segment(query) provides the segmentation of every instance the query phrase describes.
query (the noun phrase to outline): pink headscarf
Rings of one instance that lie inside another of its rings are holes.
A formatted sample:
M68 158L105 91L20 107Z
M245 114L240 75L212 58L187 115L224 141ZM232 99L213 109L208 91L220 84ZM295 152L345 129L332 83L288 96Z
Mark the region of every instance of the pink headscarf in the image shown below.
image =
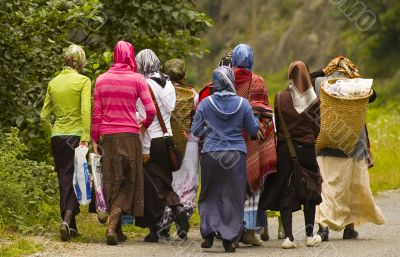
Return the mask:
M137 67L135 58L134 47L128 42L124 41L120 41L115 45L114 52L114 64L126 64L130 66L131 70L135 72L137 71Z

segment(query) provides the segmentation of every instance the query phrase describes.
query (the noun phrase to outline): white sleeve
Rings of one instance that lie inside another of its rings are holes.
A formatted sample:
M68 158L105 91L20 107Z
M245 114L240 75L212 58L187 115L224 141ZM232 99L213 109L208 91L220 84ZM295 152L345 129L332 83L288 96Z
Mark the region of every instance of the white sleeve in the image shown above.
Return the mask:
M175 88L173 85L170 81L168 81L164 89L164 96L161 100L162 104L168 112L172 112L175 108L176 102L176 93Z

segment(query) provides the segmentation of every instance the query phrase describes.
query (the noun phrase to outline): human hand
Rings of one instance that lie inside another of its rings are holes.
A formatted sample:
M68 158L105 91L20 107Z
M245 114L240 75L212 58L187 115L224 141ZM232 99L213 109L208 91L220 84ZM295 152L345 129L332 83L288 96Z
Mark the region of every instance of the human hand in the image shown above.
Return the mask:
M93 151L95 154L99 154L98 149L98 144L95 142L92 143Z
M140 130L141 134L144 134L146 132L147 128L145 128L141 123L140 125Z
M86 141L80 141L79 146L89 147L88 146L88 142Z
M143 160L143 165L146 165L150 160L150 155L148 154L143 154L143 158L142 156Z

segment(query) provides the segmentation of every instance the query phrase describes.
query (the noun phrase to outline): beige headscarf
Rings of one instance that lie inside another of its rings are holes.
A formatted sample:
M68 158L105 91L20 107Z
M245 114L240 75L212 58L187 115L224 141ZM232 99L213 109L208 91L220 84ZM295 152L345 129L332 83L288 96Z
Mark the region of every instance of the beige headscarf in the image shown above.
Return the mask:
M289 89L291 93L294 109L300 114L302 113L311 105L317 100L317 96L313 88L308 68L307 67L304 62L300 61L296 61L291 63L288 70L289 85Z

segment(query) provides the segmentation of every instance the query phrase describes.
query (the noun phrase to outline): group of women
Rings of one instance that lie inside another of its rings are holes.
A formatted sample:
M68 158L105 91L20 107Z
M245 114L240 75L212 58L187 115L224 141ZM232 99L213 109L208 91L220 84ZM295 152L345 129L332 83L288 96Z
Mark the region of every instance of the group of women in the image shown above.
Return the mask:
M200 216L200 231L203 239L202 248L211 248L216 237L222 239L225 252L234 252L240 242L247 244L260 245L255 233L262 233L262 240L268 240L266 211L279 211L286 236L281 248L296 248L292 228L292 213L303 208L306 227L306 245L312 247L328 239L329 228L339 230L345 228L343 239L357 238L354 226L369 222L383 224L383 215L374 202L369 187L367 157L368 136L361 135L359 148L355 156L340 155L339 149L328 149L317 159L315 144L319 131L319 112L318 83L333 76L352 77L351 71L357 69L347 58L333 59L326 68L310 74L307 65L300 61L293 62L288 69L288 87L275 96L274 107L277 164L272 167L265 167L265 123L260 115L254 115L253 105L268 106L268 95L264 80L253 72L253 50L249 45L241 44L226 53L212 75L212 82L204 87L198 95L193 88L185 82L185 65L182 59L173 59L165 62L162 72L159 59L151 49L144 49L134 56L134 48L129 42L119 41L114 48L114 61L110 69L96 79L93 106L91 111L91 84L89 78L80 74L86 64L85 52L78 46L72 45L66 50L64 70L49 83L41 118L45 128L51 135L52 150L60 186L60 213L63 220L59 227L61 239L65 242L78 234L75 217L79 212L79 205L72 186L74 167L74 149L79 145L87 147L91 138L94 152L102 155L103 182L109 216L106 234L107 244L114 245L126 240L121 224L121 214L134 215L136 225L151 229L144 241L157 242L162 237L169 238L170 225L175 222L179 238L186 239L189 228L188 220L195 209L198 179L199 159L201 167L201 190L198 205ZM289 138L293 143L299 164L311 171L323 176L322 194L310 200L300 198L291 180L293 167ZM174 173L170 158L171 136L177 147L177 151L183 158L180 168ZM347 181L337 182L346 170L353 175ZM320 227L318 233L314 234L315 218ZM51 115L56 121L51 125ZM339 170L337 163L343 164Z

